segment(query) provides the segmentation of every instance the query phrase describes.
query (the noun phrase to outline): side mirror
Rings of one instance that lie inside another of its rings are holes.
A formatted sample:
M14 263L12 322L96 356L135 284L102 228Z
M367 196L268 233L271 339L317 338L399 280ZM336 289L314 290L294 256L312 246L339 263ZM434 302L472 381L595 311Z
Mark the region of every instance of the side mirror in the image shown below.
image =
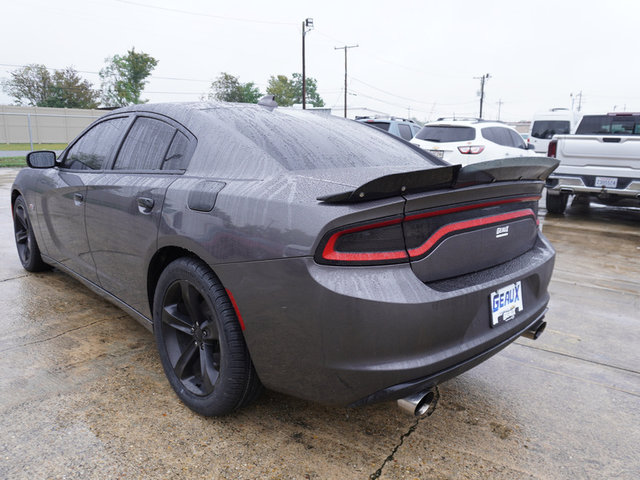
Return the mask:
M56 156L55 152L51 151L34 151L27 154L26 161L29 167L38 169L47 168L51 168L55 166L56 162Z
M530 150L535 149L535 145L531 143L527 143L527 150Z

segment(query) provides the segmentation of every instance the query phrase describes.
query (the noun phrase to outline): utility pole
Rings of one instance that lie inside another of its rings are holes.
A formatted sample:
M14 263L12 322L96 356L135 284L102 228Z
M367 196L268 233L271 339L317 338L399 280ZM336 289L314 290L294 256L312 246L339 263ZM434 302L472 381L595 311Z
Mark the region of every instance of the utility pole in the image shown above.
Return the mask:
M313 18L306 18L302 23L302 108L306 110L306 82L305 59L305 37L307 32L313 29Z
M500 99L499 100L497 103L499 108L498 111L498 121L500 121L501 107L501 106L504 102Z
M334 47L334 50L344 49L345 59L345 68L344 89L344 117L347 118L347 49L359 47L359 45L354 45L350 46L346 45L342 47Z
M575 96L579 97L578 106L578 112L582 111L581 110L582 99L583 95L582 91L581 91Z
M485 82L490 78L490 74L486 74L480 77L474 77L474 79L480 79L481 83L480 98L480 107L479 118L482 119L483 115L484 90Z

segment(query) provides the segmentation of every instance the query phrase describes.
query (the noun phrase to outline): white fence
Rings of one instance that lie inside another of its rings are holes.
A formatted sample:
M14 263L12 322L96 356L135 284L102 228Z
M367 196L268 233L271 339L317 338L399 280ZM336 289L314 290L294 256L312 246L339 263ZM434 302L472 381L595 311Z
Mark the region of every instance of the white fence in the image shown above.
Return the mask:
M108 112L101 110L67 109L61 108L32 107L0 106L0 143L57 143L68 143L73 139L93 121Z

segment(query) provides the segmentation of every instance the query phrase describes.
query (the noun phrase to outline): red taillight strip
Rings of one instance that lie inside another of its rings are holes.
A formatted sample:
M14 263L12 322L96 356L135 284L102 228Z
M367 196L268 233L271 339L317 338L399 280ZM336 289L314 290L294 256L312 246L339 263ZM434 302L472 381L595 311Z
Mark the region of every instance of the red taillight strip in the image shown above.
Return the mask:
M340 261L365 261L388 260L406 259L407 255L406 250L393 251L389 252L373 252L359 253L339 252L335 250L335 244L340 237L346 234L398 224L402 222L401 218L381 222L352 228L334 233L329 239L323 251L322 256L325 260Z
M541 196L534 196L530 197L525 197L509 199L463 206L423 213L406 217L405 221L410 221L429 217L441 215L463 211L510 203L532 201L536 201L540 200Z
M491 216L457 222L446 225L440 228L421 245L408 251L411 258L422 256L427 252L443 237L453 232L466 230L480 226L502 222L519 218L530 217L535 218L534 210L528 209L527 209Z
M337 232L331 235L324 248L322 254L323 259L332 261L361 262L395 260L405 260L411 257L422 255L434 245L432 244L421 253L413 253L429 243L442 230L454 225L477 222L490 218L504 217L519 212L528 212L526 216L530 214L538 221L531 209L526 210L461 222L451 224L440 229L423 244L419 247L410 250L408 255L406 250L401 250L386 252L340 252L335 250L335 244L340 237L346 234L398 224L404 220L400 218L372 224L364 225ZM441 215L511 203L531 201L537 201L542 197L536 196L515 198L468 205L423 213L405 217L404 221L410 221ZM436 243L444 235L451 232L445 232L432 243ZM478 225L473 225L462 228L471 228ZM503 221L498 218L495 222Z
M228 296L230 300L236 314L240 325L243 332L245 329L245 325L242 318L235 300L231 292L227 289L225 289Z

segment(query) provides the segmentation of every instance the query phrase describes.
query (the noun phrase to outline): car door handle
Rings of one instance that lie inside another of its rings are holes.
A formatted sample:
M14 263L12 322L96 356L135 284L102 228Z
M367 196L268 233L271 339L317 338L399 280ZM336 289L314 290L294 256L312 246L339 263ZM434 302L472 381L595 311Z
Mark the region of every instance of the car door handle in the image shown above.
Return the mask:
M74 202L76 205L80 205L84 203L84 195L81 193L74 193Z
M147 213L151 211L153 207L155 202L152 198L144 197L139 197L138 196L137 201L139 208L142 213Z

